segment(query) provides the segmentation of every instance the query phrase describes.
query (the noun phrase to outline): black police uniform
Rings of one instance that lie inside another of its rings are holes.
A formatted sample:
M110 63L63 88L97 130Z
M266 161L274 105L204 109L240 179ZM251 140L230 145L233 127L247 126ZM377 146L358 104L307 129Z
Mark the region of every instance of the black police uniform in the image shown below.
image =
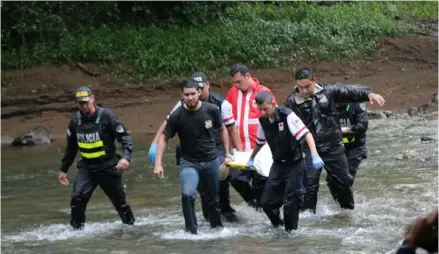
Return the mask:
M219 201L221 208L222 214L226 215L226 219L230 221L234 221L236 220L235 216L231 215L235 210L231 207L230 198L230 191L229 186L230 176L225 179L221 181L219 187ZM214 134L217 151L218 158L221 164L225 158L225 152L223 144L221 143L220 134L219 130L214 130ZM203 187L200 182L198 189L200 196L202 209L204 218L208 221L208 201L204 193ZM225 99L224 97L210 90L209 95L207 102L211 103L217 106L221 113L222 108L221 106ZM179 165L181 154L181 149L178 144L176 148L176 153L177 165ZM185 101L181 100L182 107ZM227 127L235 125L233 124L226 126Z
M268 118L263 116L259 118L260 125L263 129L264 135L272 153L273 161L268 178L266 182L260 202L265 212L274 226L278 226L282 224L279 214L279 209L283 204L285 229L287 231L296 230L298 226L299 213L303 202L303 198L306 189L303 184L306 170L306 164L303 159L302 142L309 131L305 129L297 131L298 140L291 132L288 126L287 117L293 112L289 109L276 107L275 112L275 118L272 123ZM257 145L263 145L258 138Z
M76 179L74 183L71 201L71 225L75 228L82 228L85 222L85 212L87 204L95 188L99 185L105 193L110 199L124 224L133 224L135 219L130 206L126 201L121 172L115 168L119 160L123 158L130 161L133 148L133 142L125 127L111 110L96 106L96 113L90 116L83 115L78 111L74 116L70 122L67 131L67 147L63 158L62 159L61 171L66 173L73 162L79 149L82 159L77 164L78 171ZM122 144L123 156L118 155L116 149L115 140Z
M316 86L317 91L312 97L306 100L300 96L297 88L287 97L286 106L294 111L303 121L313 135L315 140L318 152L325 164L325 168L329 176L331 183L330 188L334 198L342 208L350 209L354 209L354 200L351 188L353 182L353 178L349 171L349 167L345 152L345 148L342 141L342 134L339 120L335 104L338 102L361 102L368 101L368 94L372 92L368 89L329 84ZM309 149L305 146L306 162L308 167L306 183L307 187L303 209L310 209L315 213L317 201L317 195L319 187L319 180L322 169L313 169L312 164L312 160Z
M368 126L368 116L366 111L366 107L364 103L350 103L341 107L337 106L338 114L340 118L340 123L341 127L350 127L354 133L343 134L343 142L345 146L346 151L346 155L348 162L351 175L355 179L356 174L359 166L362 160L367 158L366 133Z

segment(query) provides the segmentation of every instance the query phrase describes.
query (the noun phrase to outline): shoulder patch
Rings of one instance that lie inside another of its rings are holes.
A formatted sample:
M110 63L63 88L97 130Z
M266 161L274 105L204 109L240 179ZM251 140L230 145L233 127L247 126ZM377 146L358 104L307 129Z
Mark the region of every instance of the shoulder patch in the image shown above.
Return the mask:
M120 133L124 133L125 129L121 126L123 125L118 125L116 129L116 132Z

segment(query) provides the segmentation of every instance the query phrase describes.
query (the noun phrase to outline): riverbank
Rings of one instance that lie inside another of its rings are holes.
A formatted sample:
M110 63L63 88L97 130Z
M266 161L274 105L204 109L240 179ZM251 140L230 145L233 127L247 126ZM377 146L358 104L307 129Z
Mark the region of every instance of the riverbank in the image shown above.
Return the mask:
M84 85L90 86L94 90L98 102L113 109L132 132L148 134L154 133L180 95L174 83L164 81L163 89L158 89L145 85L125 85L105 74L95 77L85 73L75 66L64 65L59 67L53 66L38 66L18 71L2 71L2 78L9 79L9 85L2 82L2 135L16 136L35 126L42 125L51 129L55 138L64 140L65 130L75 105L72 101L72 87ZM436 36L406 36L397 38L381 38L379 51L369 61L358 61L347 64L343 64L327 61L308 64L302 63L289 66L286 71L277 69L251 69L251 74L273 90L279 102L284 103L286 96L292 89L294 69L304 66L310 66L323 82L344 82L350 84L365 84L385 97L387 103L382 110L391 110L395 112L406 112L409 107L427 103L431 100L432 96L438 89L438 42ZM223 94L231 87L229 76L218 76L211 79L214 90ZM88 65L97 72L103 71L96 66ZM369 109L382 109L370 104Z

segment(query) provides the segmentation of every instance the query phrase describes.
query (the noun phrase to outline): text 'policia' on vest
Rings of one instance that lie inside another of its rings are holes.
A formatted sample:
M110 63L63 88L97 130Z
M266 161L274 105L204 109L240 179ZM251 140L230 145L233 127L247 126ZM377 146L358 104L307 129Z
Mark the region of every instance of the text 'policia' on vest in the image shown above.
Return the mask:
M102 108L98 108L97 117L95 121L88 121L83 124L81 115L79 111L77 113L77 120L78 118L76 133L79 150L82 157L86 160L92 159L96 159L106 155L103 139L102 141L100 136L104 136L101 131L100 126L100 120L104 111Z

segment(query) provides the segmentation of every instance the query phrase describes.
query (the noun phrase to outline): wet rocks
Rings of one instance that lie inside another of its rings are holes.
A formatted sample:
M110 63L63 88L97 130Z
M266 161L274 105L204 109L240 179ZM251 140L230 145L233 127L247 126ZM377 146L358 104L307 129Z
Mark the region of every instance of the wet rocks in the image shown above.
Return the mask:
M402 159L405 160L412 160L414 157L415 159L416 153L414 150L406 150L403 154Z
M52 140L52 134L50 130L48 128L39 126L41 127L36 127L15 138L10 145L15 146L36 146L41 145L50 144Z
M383 114L388 118L392 116L393 114L393 112L388 110L384 111L383 110Z
M423 104L418 106L418 111L421 113L427 113L430 107L430 105L428 104Z
M438 93L434 93L432 99L427 103L423 104L412 107L409 108L407 112L409 114L407 115L414 116L423 113L427 113L431 110L432 106L435 107L433 104L438 104Z
M431 99L431 103L439 104L438 103L438 93L435 93L433 96L432 101Z
M384 113L375 111L367 111L368 117L369 120L382 119L386 118L387 117Z
M417 115L419 111L417 107L410 107L408 110L408 115L413 116Z
M421 143L431 143L436 141L435 139L427 136L422 136L420 140L421 140Z

